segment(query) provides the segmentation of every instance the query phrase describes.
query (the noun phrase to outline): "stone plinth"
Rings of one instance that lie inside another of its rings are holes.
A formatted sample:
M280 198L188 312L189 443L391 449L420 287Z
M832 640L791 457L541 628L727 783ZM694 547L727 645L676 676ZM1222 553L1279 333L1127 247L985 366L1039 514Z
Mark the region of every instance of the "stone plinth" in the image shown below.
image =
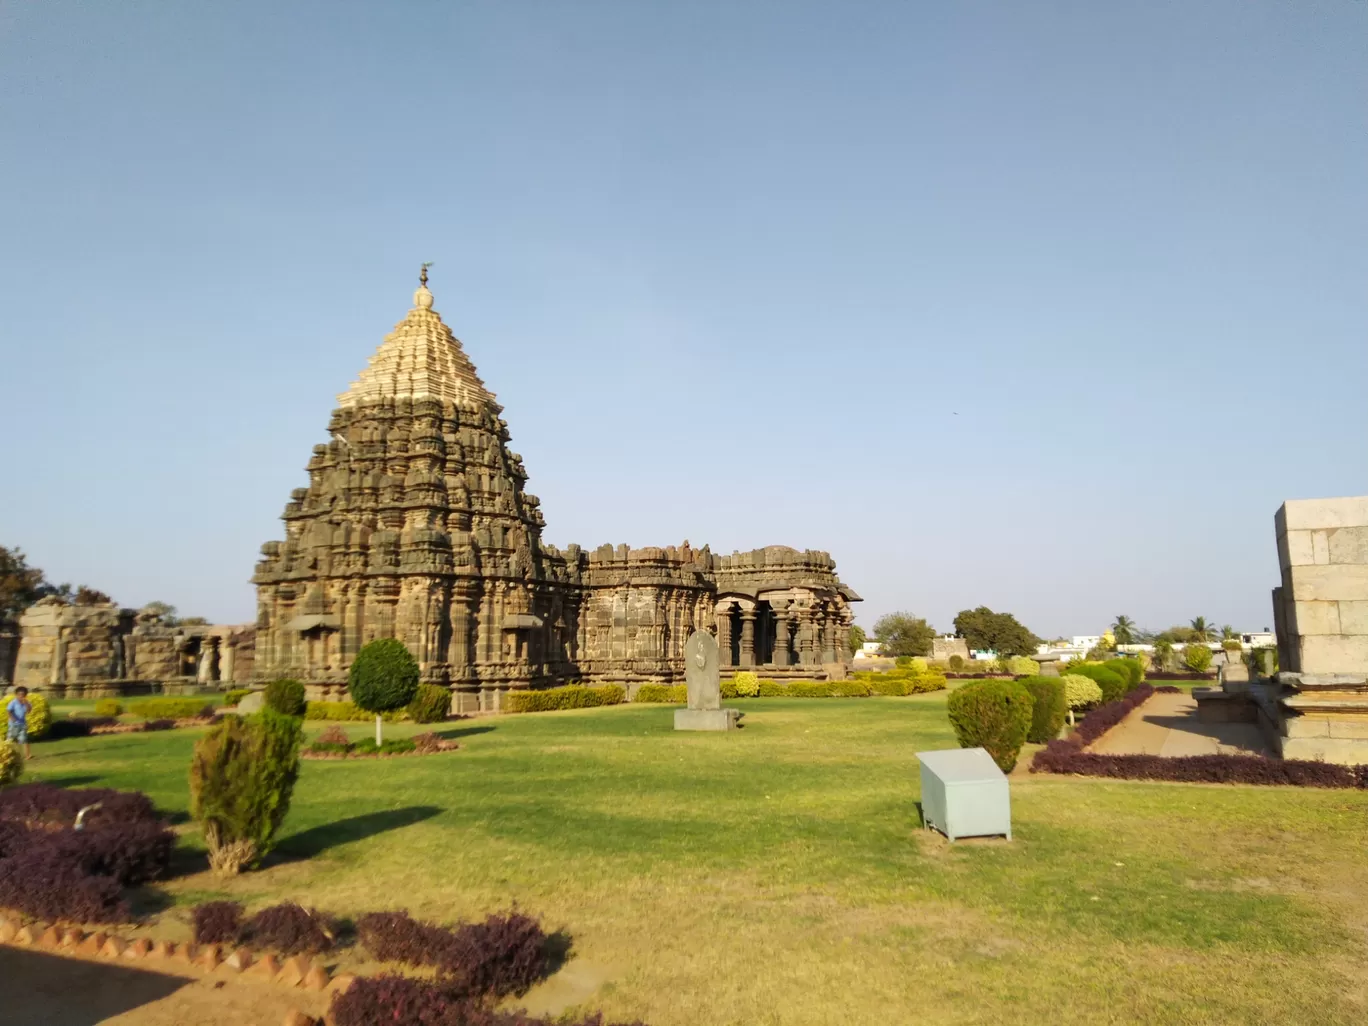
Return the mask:
M740 710L728 708L711 710L677 709L674 714L674 729L694 731L725 731L735 729L741 716Z
M1278 747L1284 757L1350 764L1368 764L1368 496L1312 500L1289 500L1274 516L1282 584L1272 593L1281 672L1268 686Z

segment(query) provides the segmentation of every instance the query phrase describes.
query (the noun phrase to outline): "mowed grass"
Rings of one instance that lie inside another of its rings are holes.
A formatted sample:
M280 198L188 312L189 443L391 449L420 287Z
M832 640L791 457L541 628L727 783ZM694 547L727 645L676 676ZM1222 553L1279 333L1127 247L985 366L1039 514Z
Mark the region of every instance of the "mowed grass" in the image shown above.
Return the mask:
M917 749L953 746L941 693L904 699L739 701L746 728L728 735L674 733L671 707L626 707L462 721L444 727L465 746L455 753L379 761L305 762L279 850L263 870L224 883L201 871L193 826L184 826L187 873L166 884L168 921L183 922L185 906L210 896L233 896L254 905L289 898L344 914L398 906L441 921L476 916L516 903L574 938L570 992L587 1007L653 1024L984 1023L1359 1023L1368 1019L1368 814L1368 795L1356 792L1117 782L1028 776L1012 781L1015 841L948 843L920 829ZM186 767L198 729L41 743L33 774L75 786L140 788L171 812L187 809ZM387 724L387 735L401 736L429 728ZM349 723L355 737L372 728Z

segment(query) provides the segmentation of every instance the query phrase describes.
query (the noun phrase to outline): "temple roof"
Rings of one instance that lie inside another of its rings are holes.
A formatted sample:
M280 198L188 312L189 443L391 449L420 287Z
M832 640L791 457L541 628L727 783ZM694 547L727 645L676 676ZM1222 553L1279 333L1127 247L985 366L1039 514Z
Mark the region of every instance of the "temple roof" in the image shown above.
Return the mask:
M495 397L485 387L461 345L433 307L433 297L427 286L427 274L424 266L412 309L384 340L357 379L337 400L341 408L375 400L397 398L434 398L456 402L490 403Z

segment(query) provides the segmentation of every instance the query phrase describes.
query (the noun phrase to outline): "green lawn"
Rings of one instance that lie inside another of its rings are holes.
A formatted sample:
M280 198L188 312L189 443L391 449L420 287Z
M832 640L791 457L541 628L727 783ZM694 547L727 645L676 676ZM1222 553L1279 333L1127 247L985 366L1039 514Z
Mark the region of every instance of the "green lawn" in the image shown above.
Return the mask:
M178 905L162 913L172 930L193 902L227 894L256 905L288 897L344 914L394 906L440 920L480 915L514 901L574 937L573 972L587 1007L661 1026L848 1023L1358 1023L1367 1019L1368 795L1352 792L1117 782L1041 777L1012 778L1015 842L946 842L919 829L917 749L952 746L942 693L905 699L740 701L746 729L729 735L673 733L671 707L626 707L463 721L445 726L466 746L456 753L381 761L305 762L279 853L264 870L224 883L200 871L193 828L186 826L187 872L163 888ZM187 809L186 766L198 729L40 743L33 774L72 785L141 788L168 811ZM386 733L398 737L429 728L387 724Z

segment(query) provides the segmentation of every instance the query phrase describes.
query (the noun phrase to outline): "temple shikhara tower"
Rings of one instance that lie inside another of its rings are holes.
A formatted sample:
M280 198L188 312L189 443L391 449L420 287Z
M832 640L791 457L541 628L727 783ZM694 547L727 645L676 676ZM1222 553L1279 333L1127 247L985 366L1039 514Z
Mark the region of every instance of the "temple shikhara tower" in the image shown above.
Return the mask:
M433 305L425 268L411 310L385 339L354 383L338 397L325 444L316 445L307 466L309 485L295 490L284 511L285 539L265 544L253 579L259 593L254 674L259 678L295 677L323 694L343 689L350 662L366 641L390 636L403 640L419 662L424 680L452 688L455 711L496 708L503 690L573 681L682 681L684 642L699 627L717 633L723 666L763 668L764 676L819 678L845 675L853 592L840 582L828 554L777 546L719 557L704 547L557 549L542 541L543 519L498 403Z

